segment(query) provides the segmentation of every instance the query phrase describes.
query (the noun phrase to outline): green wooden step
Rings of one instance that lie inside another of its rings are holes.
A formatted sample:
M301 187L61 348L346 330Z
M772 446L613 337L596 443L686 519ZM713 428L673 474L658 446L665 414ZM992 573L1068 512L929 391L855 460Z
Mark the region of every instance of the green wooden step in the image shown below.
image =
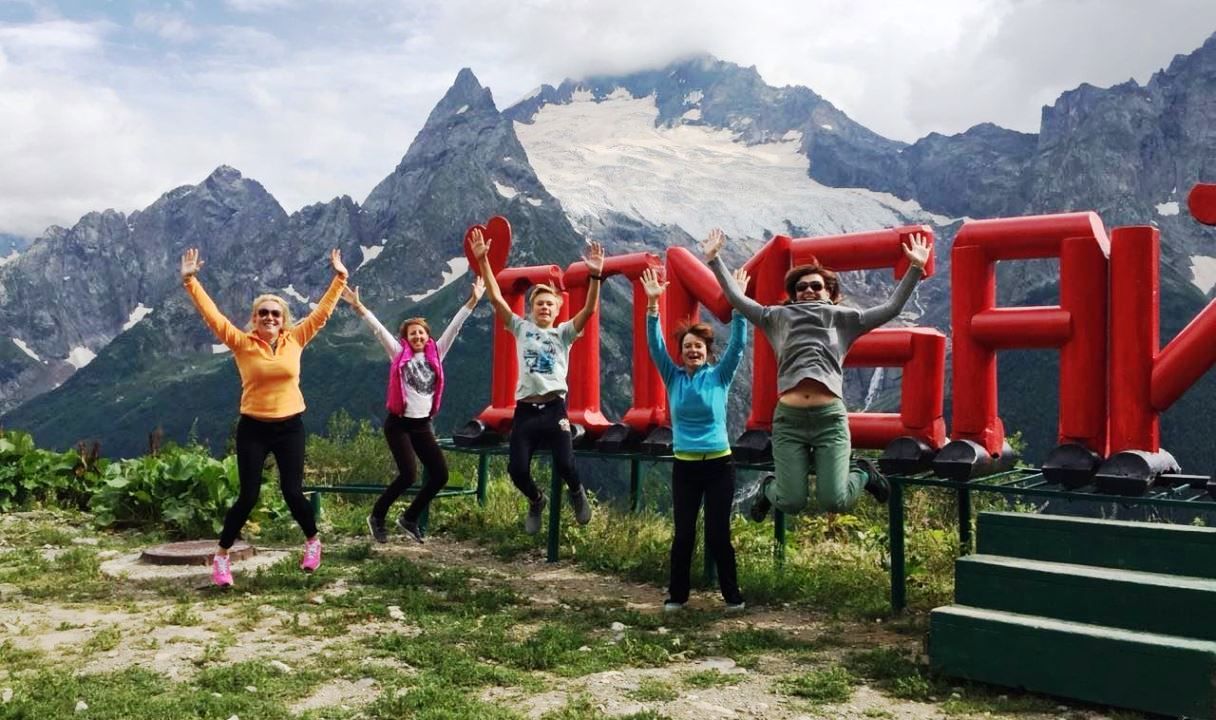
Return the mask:
M958 558L955 568L955 602L964 605L1140 631L1216 641L1216 623L1209 622L1216 614L1216 580L977 554Z
M956 605L935 609L930 616L929 655L933 669L947 675L1090 702L1174 716L1211 719L1216 717L1216 642L1140 632L999 611Z
M977 551L986 554L1168 574L1216 579L1216 529L1196 526L1094 519L1025 513L985 512L978 516Z

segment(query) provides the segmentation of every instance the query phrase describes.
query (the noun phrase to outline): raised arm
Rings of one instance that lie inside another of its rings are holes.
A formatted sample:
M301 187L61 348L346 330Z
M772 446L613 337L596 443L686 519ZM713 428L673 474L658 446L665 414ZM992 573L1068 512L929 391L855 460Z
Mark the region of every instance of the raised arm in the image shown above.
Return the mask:
M437 348L441 358L445 356L454 342L463 324L471 314L476 304L485 292L485 284L481 277L477 276L471 288L469 299L458 310L450 321L441 336L437 341Z
M342 291L345 287L348 274L347 270L341 259L339 249L332 249L330 255L330 261L335 274L330 286L310 314L290 330L301 346L307 345L316 334L326 323L336 306Z
M740 363L743 352L747 345L748 335L747 321L743 315L736 311L732 316L730 339L727 346L714 370L720 380L724 385L730 383ZM746 287L750 279L746 271L741 268L734 273L734 278L739 285Z
M583 256L589 271L588 280L588 292L585 304L571 320L577 333L581 333L586 324L598 306L604 261L604 254L602 246L597 242L591 241L588 253Z
M372 331L378 341L391 359L396 357L400 353L402 346L395 336L385 328L368 308L361 303L358 287L352 288L348 286L341 291L341 299L347 302L364 321Z
M181 256L180 273L184 286L196 308L206 324L223 344L233 350L237 348L245 334L222 314L196 278L197 273L205 263L199 257L198 248L190 248Z
M866 332L878 327L896 317L909 299L914 288L923 275L925 265L931 253L931 249L921 233L915 233L907 240L903 247L903 251L911 266L888 300L881 304L861 311L859 321L861 331Z
M489 300L497 315L504 323L508 323L513 314L512 310L502 294L490 265L488 254L491 241L485 238L478 227L472 230L470 247L477 262L479 273L484 282L489 295Z
M711 231L706 239L702 244L702 250L704 257L732 307L754 324L762 325L765 307L744 295L744 289L740 289L725 266L720 256L720 251L725 242L724 232L716 228Z
M647 333L648 348L651 358L664 382L668 383L679 369L672 359L665 346L659 314L659 299L668 285L666 281L659 282L658 271L652 268L644 271L642 278L642 284L648 298Z

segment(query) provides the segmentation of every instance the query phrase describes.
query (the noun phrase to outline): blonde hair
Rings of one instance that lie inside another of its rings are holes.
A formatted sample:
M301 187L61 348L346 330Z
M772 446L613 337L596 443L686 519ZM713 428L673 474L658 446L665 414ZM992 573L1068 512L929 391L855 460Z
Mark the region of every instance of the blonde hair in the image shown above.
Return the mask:
M251 307L250 320L247 326L247 330L251 331L256 327L257 313L258 307L263 303L269 301L275 302L279 305L282 312L282 330L286 331L291 329L293 325L293 319L289 306L283 298L277 295L271 294L262 294L255 298Z
M552 285L545 283L536 283L530 290L528 296L528 309L530 313L536 297L542 294L550 294L556 297L559 308L563 302L562 294Z

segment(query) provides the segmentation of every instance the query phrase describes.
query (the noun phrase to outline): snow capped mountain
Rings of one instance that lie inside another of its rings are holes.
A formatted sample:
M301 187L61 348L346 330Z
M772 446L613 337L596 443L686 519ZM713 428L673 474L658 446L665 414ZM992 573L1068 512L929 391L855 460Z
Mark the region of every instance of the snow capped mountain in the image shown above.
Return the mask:
M677 225L694 237L703 237L712 227L721 227L734 238L757 238L790 231L791 226L811 234L832 234L914 223L946 224L950 219L926 212L917 203L863 189L827 187L811 179L801 131L791 130L769 141L749 143L739 131L704 124L696 112L702 91L689 92L687 99L693 107L670 125L661 122L655 94L639 97L620 86L600 99L584 88L577 89L565 104L544 104L532 114L531 123L517 122L515 130L541 182L561 203L574 226L591 233L597 222L612 213L622 213L649 225Z

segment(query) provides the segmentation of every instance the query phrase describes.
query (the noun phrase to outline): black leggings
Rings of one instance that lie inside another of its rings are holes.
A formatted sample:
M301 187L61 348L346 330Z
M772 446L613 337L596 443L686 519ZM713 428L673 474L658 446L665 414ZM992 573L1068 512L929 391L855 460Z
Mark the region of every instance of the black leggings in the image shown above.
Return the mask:
M238 499L226 515L219 542L221 548L231 548L243 526L256 505L260 492L263 471L267 455L273 453L278 469L282 494L294 518L308 539L315 536L317 532L313 510L302 491L304 466L305 430L301 414L284 419L268 421L241 415L237 426L236 447L240 488Z
M572 436L564 398L559 398L542 404L517 401L509 440L509 456L508 473L514 485L530 500L538 500L543 494L532 479L531 466L532 456L543 443L551 448L556 474L564 480L571 491L579 490L580 486L572 444Z
M415 481L417 473L416 460L420 460L426 473L426 481L403 515L406 520L415 523L434 497L448 483L448 470L444 455L439 447L429 418L407 418L389 414L386 418L383 429L386 440L397 466L398 474L394 480L378 498L371 513L382 524L390 507Z
M707 548L716 563L720 589L725 602L736 603L743 601L738 586L735 554L730 540L730 521L734 492L735 472L731 457L697 461L675 460L672 473L672 489L674 524L674 533L670 556L671 572L669 587L670 600L682 603L687 601L689 596L691 564L695 546L697 518L703 498L705 506L705 535Z

